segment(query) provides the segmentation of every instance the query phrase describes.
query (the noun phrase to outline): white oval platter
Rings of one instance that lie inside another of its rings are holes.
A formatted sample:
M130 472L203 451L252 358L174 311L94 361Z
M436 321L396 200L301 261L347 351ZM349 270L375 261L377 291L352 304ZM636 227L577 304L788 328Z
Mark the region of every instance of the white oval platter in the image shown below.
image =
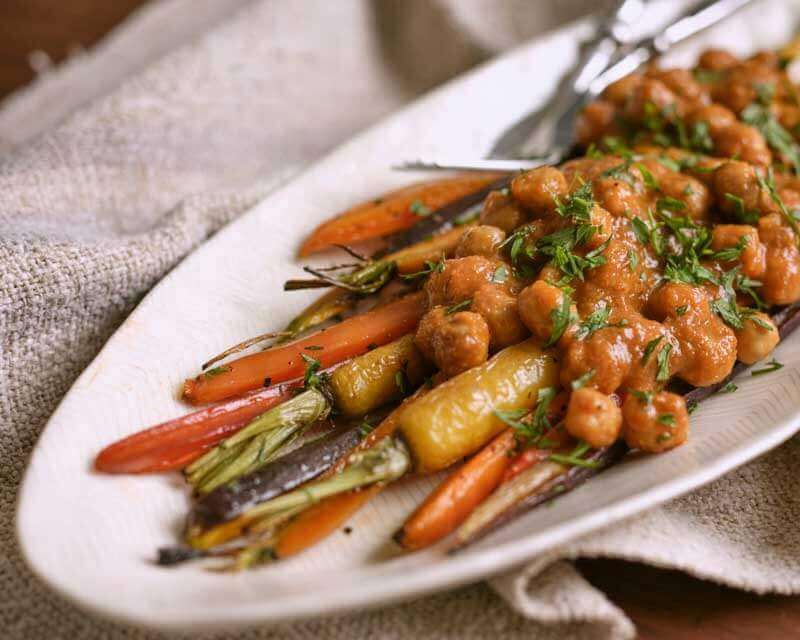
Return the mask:
M638 458L615 467L544 509L533 511L465 552L450 556L437 549L402 556L390 543L390 535L433 485L432 479L404 482L383 493L353 518L351 536L339 532L315 549L286 562L235 575L214 573L192 565L166 571L152 564L155 549L175 541L189 502L177 476L143 477L107 477L91 471L92 458L105 444L187 410L175 397L178 385L205 357L251 335L281 326L311 298L304 293L282 294L281 283L299 272L293 256L300 239L320 220L351 203L420 177L391 171L389 165L400 160L435 154L469 158L482 155L501 129L541 101L574 57L576 36L586 25L573 25L523 47L445 85L350 141L221 231L179 265L140 304L77 381L50 420L35 449L20 494L17 525L21 547L33 571L59 593L81 607L104 616L141 625L175 629L227 628L332 613L401 600L490 576L595 529L606 526L700 486L786 440L800 427L800 337L780 345L776 356L787 366L767 377L742 376L738 393L708 400L694 416L690 443L668 454ZM770 4L769 11L748 10L676 52L676 59L686 64L709 42L741 52L777 45L786 38L795 14L785 5Z

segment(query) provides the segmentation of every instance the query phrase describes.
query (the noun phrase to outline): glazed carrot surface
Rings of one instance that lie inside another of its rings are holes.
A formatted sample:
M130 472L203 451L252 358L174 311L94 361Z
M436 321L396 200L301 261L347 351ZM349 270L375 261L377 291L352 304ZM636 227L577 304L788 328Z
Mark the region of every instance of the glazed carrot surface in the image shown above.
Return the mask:
M361 490L352 491L330 497L315 505L300 514L281 531L273 551L278 558L294 555L312 546L332 533L343 524L382 489L382 485L374 485Z
M303 257L323 250L335 244L350 244L384 236L408 228L431 212L450 203L499 179L502 174L492 173L468 173L460 175L411 185L388 193L381 197L356 205L317 227L300 247L299 255Z
M460 525L476 506L482 502L498 485L511 461L509 455L516 445L514 431L510 429L503 432L466 463L450 475L425 501L407 521L396 537L397 542L406 549L413 550L426 547L445 537Z
M366 313L349 318L329 328L292 343L243 357L186 381L184 387L184 398L193 404L202 404L220 401L263 386L267 379L273 384L303 375L307 365L304 355L319 361L324 368L364 353L373 346L380 346L414 330L425 310L424 297L420 292L389 303Z
M139 432L112 444L101 451L95 461L95 469L107 473L149 473L180 469L210 448L241 428L257 416L290 397L291 384L262 390L217 406L209 407L163 423Z

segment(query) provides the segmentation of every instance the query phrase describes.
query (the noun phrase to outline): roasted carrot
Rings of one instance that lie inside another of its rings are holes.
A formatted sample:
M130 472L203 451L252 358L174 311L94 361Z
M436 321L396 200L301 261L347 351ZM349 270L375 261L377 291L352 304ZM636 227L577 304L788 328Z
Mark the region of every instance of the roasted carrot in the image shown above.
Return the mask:
M366 352L372 346L380 346L414 330L425 309L424 298L421 293L415 293L360 315L356 315L328 328L289 344L246 356L185 381L183 397L193 404L203 404L222 400L262 386L267 378L272 384L303 375L307 365L303 355L318 360L324 368Z
M102 450L95 459L95 469L108 473L143 473L167 471L181 468L264 412L286 400L291 394L289 390L298 383L276 386L252 393L217 406L209 407L146 429L114 443Z
M329 497L300 514L280 531L277 542L273 548L273 552L276 557L281 558L294 555L312 546L332 533L381 490L382 485L374 485L369 487Z
M406 522L395 538L400 545L409 550L424 548L443 538L456 529L469 515L498 485L511 460L509 456L516 445L513 429L508 429L497 436L477 454L448 477L422 504Z
M299 254L302 258L336 244L349 244L379 237L408 228L431 212L497 180L502 175L495 173L468 173L451 177L414 184L388 193L380 198L370 200L349 209L317 227L301 246Z

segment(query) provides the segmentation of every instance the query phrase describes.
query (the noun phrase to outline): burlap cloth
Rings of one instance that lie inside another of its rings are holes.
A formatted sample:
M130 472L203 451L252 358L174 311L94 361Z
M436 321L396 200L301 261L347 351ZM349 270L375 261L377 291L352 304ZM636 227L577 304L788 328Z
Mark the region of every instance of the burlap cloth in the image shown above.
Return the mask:
M482 59L598 4L589 1L549 3L469 1L272 1L171 0L146 7L105 40L93 53L77 58L4 104L0 112L0 387L0 636L8 640L39 638L155 638L161 635L94 619L52 595L25 567L14 539L13 515L18 484L34 442L63 394L138 300L182 257L294 171L414 95ZM793 441L710 486L612 529L590 536L526 567L490 582L386 609L242 633L242 638L596 638L633 636L635 630L625 615L582 577L565 558L581 555L632 558L756 592L800 592L800 474L796 473L800 444Z

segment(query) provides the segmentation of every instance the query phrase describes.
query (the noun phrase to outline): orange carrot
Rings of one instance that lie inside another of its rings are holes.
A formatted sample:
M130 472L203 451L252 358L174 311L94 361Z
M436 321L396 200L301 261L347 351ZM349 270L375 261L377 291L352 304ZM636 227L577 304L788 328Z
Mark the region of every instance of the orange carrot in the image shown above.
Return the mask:
M380 198L370 200L347 210L317 227L301 246L299 254L302 258L336 244L349 244L380 237L408 228L428 213L486 186L499 179L502 174L492 173L467 173L451 177L414 184L388 193Z
M374 485L363 489L351 491L330 497L313 506L300 514L285 527L280 532L273 550L278 559L296 554L312 546L332 533L381 490L382 485Z
M359 490L348 492L328 498L298 516L281 531L274 551L279 558L297 553L312 546L326 537L349 518L368 501L381 491L384 485L378 484ZM354 451L361 450L371 447L380 440L393 434L399 425L398 417L400 407L425 393L428 389L423 386L382 420L380 424L361 441ZM345 456L322 476L329 477L340 472L346 464L349 456Z
M497 436L486 446L466 463L450 475L423 503L406 522L395 538L400 545L409 550L414 550L426 547L445 537L459 526L478 504L482 502L498 485L511 460L509 455L516 445L514 430L508 429Z
M168 471L182 468L210 448L247 424L254 418L291 397L291 389L301 383L297 381L290 384L263 389L217 406L209 407L160 424L127 437L108 446L99 453L95 461L95 468L99 471L109 473L144 473Z
M318 360L324 368L364 353L372 346L380 346L413 331L425 310L423 293L416 293L399 299L360 315L353 316L333 326L291 343L240 358L186 381L183 392L184 398L193 404L201 404L219 401L261 387L267 378L272 384L303 375L308 364L302 355Z

